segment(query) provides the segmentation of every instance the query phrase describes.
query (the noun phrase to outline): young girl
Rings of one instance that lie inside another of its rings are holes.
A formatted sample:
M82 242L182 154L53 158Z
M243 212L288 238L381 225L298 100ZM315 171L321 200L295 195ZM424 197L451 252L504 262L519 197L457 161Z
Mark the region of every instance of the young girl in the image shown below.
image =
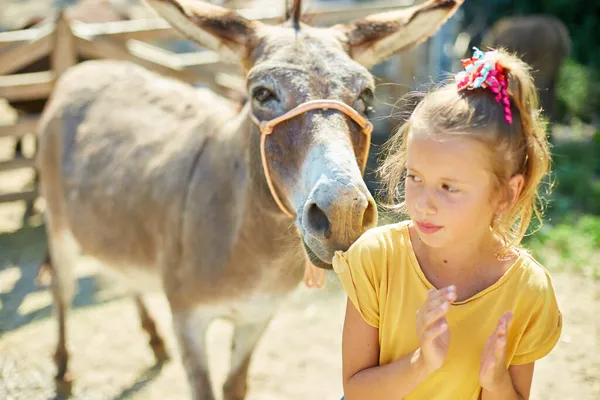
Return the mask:
M343 335L343 379L345 400L434 399L529 399L535 361L547 355L556 344L562 330L562 320L548 272L518 245L534 217L540 222L538 188L549 167L548 144L537 107L537 94L527 65L504 51L480 52L477 48L473 57L463 61L465 69L455 81L429 94L420 102L409 120L389 143L390 154L379 171L393 201L399 198L399 187L403 182L403 201L398 207L410 217L408 221L376 228L366 233L345 253L337 252L332 264L348 295Z

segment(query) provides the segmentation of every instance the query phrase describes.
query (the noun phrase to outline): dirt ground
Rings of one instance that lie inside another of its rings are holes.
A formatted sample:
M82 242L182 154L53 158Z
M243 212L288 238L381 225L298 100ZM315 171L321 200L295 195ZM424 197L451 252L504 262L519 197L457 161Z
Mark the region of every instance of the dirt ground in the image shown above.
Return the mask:
M72 351L72 373L75 379L73 399L188 399L182 366L176 359L160 369L153 366L153 357L131 299L110 290L110 280L96 274L96 264L83 258L78 266L79 288L69 318L69 341ZM52 315L51 298L46 287L36 287L34 280L38 264L45 247L45 235L41 226L20 228L24 204L15 203L0 206L0 399L23 400L54 399L52 355L56 338L56 324ZM323 290L308 289L300 286L281 307L258 346L250 368L250 400L340 399L342 393L341 380L341 334L345 296L333 273L329 274L327 288ZM600 283L580 277L557 273L553 276L559 301L564 314L564 329L559 344L548 357L536 364L532 399L568 399L585 400L600 399ZM214 383L220 388L227 370L230 327L226 322L218 321L210 328L208 342ZM170 327L169 310L163 297L155 296L149 299L160 329L166 337L172 354L176 351ZM32 174L26 170L0 174L0 192L14 191L27 184ZM0 158L8 159L13 144L7 139L0 139Z

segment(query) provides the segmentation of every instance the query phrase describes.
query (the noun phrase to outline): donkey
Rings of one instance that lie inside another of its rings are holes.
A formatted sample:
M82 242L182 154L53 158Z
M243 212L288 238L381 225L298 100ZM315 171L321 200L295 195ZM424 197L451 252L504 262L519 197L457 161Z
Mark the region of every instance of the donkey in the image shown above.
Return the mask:
M156 11L178 30L196 42L242 64L245 70L249 99L240 112L225 98L161 76L133 64L115 61L88 61L73 67L60 78L40 120L38 161L41 193L45 200L54 303L57 311L59 337L55 355L57 387L69 387L66 314L74 292L74 263L79 249L128 277L157 362L167 358L163 342L140 296L153 289L164 293L170 306L174 330L193 399L214 400L203 339L209 323L216 317L230 318L234 326L230 371L223 388L224 400L243 399L247 391L247 373L253 350L282 300L301 282L307 259L318 268L330 269L334 252L346 250L363 232L377 225L377 207L362 178L372 126L368 120L375 85L368 68L427 39L458 9L463 0L429 0L419 5L328 28L311 28L301 20L301 0L295 0L286 22L269 26L218 6L194 0L146 0Z

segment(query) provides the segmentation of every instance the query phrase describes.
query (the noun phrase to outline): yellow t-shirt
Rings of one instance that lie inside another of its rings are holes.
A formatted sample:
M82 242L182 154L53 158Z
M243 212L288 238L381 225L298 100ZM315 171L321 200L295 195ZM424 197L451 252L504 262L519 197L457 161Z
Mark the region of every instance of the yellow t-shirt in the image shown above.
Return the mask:
M501 279L491 286L466 300L453 303L447 315L451 338L449 351L442 367L431 375L404 399L409 400L417 399L421 400L478 399L481 391L479 380L480 358L485 343L496 327L499 319L505 311L512 310L514 316L509 328L507 346L507 366L530 363L547 355L558 341L562 328L562 318L548 272L524 251ZM425 301L429 289L435 289L422 272L412 248L408 228L408 221L376 228L367 232L353 244L347 252L336 252L332 266L340 278L349 298L368 324L379 329L380 365L388 364L411 353L419 346L416 331L416 313Z

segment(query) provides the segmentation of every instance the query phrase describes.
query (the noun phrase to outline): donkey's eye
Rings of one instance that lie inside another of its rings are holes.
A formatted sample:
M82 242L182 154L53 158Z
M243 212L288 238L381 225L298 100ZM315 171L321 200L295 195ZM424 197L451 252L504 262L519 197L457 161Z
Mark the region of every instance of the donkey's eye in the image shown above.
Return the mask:
M373 91L369 88L365 88L359 97L357 104L358 104L357 110L362 113L366 114L367 116L374 112L372 105L373 99Z
M263 104L269 101L276 99L276 96L269 89L262 87L257 87L252 93L252 97L261 104Z

